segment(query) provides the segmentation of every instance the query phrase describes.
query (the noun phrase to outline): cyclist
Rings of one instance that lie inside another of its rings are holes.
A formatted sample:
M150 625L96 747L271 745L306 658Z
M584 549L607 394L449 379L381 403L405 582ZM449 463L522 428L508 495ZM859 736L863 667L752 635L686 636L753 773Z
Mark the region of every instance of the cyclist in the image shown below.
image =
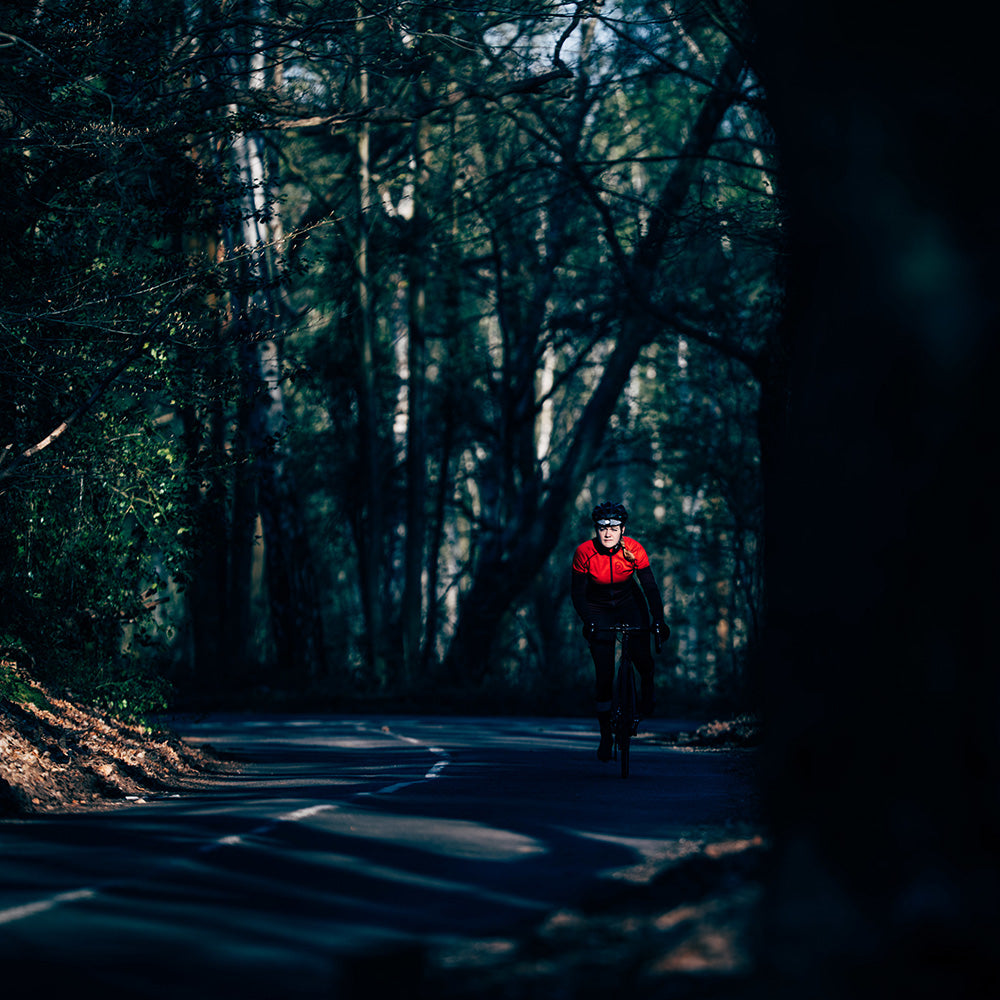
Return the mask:
M615 652L614 632L600 630L614 624L626 624L648 627L651 621L658 645L668 637L669 629L665 622L662 599L645 550L638 541L623 534L629 513L621 503L603 502L591 511L596 536L577 546L572 564L571 596L574 607L584 626L583 633L588 642L596 673L595 698L600 737L597 755L602 762L612 757L611 710ZM653 661L648 634L640 632L628 635L630 657L640 676L640 713L646 717L654 711Z

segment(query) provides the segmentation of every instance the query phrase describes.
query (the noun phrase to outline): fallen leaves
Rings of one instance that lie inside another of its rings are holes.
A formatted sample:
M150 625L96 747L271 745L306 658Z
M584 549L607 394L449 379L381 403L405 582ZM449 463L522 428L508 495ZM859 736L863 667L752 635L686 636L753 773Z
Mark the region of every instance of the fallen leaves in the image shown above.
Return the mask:
M191 748L170 733L150 731L56 696L25 677L20 680L31 688L33 697L22 701L0 698L0 816L87 808L91 809L191 787L232 769L203 749Z

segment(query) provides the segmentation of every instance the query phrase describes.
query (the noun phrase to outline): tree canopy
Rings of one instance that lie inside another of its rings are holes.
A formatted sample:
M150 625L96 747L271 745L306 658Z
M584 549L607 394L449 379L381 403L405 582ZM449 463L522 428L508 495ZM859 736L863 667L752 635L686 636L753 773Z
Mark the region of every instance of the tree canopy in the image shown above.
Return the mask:
M741 5L535 3L500 6L243 1L236 4L60 3L9 12L0 41L0 170L15 209L6 217L0 305L0 520L13 557L3 563L1 644L45 672L124 710L147 710L172 696L237 699L265 689L338 701L362 694L414 697L431 687L487 697L491 704L586 705L589 683L568 600L569 561L598 499L624 499L657 571L674 635L660 680L678 702L741 702L762 619L762 465L783 395L781 203L777 162L760 88L748 59L752 34Z

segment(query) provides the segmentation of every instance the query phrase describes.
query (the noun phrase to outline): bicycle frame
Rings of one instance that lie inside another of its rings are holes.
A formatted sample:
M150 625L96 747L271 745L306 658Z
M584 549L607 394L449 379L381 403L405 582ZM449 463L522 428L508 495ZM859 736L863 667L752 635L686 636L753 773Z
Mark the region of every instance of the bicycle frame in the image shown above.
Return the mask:
M594 631L609 631L613 633L616 644L620 643L621 649L612 694L611 725L613 737L613 755L619 759L622 779L628 777L630 768L630 746L632 737L636 735L641 717L638 712L638 702L634 667L628 649L630 633L650 632L650 627L616 624L598 627Z

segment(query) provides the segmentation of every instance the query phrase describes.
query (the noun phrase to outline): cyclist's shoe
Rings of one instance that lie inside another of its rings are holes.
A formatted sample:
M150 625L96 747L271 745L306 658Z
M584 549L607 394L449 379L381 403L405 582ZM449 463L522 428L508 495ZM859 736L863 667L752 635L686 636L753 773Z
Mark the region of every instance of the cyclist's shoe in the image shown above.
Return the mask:
M643 717L649 717L653 715L655 710L655 698L653 685L652 681L643 681L640 688L639 711Z

